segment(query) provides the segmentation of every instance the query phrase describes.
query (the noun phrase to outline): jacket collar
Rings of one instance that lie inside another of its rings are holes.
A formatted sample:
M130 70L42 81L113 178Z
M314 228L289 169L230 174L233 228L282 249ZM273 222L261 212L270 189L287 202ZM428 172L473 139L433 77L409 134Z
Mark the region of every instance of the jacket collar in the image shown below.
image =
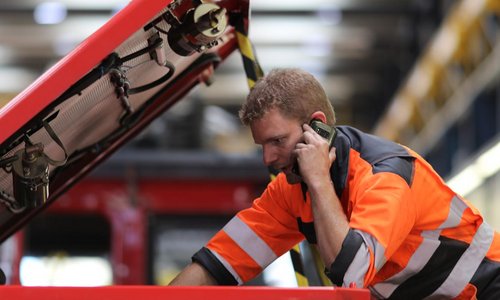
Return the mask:
M336 193L339 199L341 198L344 188L346 187L348 171L349 161L349 154L351 146L351 142L347 135L343 132L343 126L337 127L337 135L334 142L334 146L336 149L336 159L332 166L330 170L330 174L333 182Z

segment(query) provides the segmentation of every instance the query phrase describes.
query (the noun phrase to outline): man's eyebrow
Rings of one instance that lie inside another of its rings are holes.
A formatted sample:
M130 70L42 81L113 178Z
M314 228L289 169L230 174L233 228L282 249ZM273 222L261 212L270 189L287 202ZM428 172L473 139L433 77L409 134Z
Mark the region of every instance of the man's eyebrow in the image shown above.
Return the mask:
M271 142L278 139L286 138L289 135L285 133L281 133L283 134L277 134L273 136L267 138L261 141L254 140L254 143L258 145L263 145L267 143Z
M266 143L274 141L278 139L282 139L287 137L287 135L285 134L279 134L281 135L277 135L267 138L264 142Z

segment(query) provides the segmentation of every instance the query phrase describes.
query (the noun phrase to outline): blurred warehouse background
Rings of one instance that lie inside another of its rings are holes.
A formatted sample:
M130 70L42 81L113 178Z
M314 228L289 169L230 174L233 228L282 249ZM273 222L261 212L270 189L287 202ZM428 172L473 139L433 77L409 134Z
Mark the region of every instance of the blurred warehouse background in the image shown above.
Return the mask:
M489 223L500 231L500 2L496 0L273 0L250 0L252 12L249 34L265 73L275 67L300 67L313 73L324 84L337 113L338 123L352 126L410 146L426 158L442 176L481 210ZM199 247L238 209L247 206L267 182L266 171L248 130L240 125L237 112L248 90L240 56L236 52L216 70L210 87L201 86L154 122L140 135L59 200L55 208L36 218L17 238L5 243L0 253L22 248L21 273L10 272L25 284L63 284L54 270L46 276L47 266L65 266L72 256L73 266L90 257L102 259L82 262L93 269L88 276L90 285L117 283L167 283ZM64 0L48 2L37 0L0 0L0 105L4 104L17 95L53 64L83 41L129 1L121 0ZM113 222L126 218L100 206L101 200L128 211L127 227L117 229ZM131 263L124 253L121 257L117 247L127 247L146 261ZM134 210L144 198L158 204L144 215ZM11 254L2 262L5 266L18 258ZM23 278L23 265L30 273L39 275ZM103 279L94 275L97 268L102 268ZM266 284L273 284L271 279L262 278Z

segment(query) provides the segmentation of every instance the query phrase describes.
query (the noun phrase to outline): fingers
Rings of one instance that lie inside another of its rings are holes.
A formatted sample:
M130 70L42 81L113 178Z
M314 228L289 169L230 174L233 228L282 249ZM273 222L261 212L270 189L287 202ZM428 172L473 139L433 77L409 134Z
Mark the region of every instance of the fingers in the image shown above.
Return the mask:
M330 162L333 163L336 159L336 148L334 147L333 146L330 150L329 154Z
M305 133L306 132L314 132L314 131L310 125L306 123L304 123L302 127Z
M320 145L326 142L325 138L324 138L317 133L312 127L307 124L303 124L303 128L304 132L303 134L304 140L306 144L311 144Z
M316 134L312 128L307 124L303 124L303 128L304 132L303 134L305 143L309 144L310 143L314 140Z
M295 149L303 149L308 147L306 143L297 143L295 147Z

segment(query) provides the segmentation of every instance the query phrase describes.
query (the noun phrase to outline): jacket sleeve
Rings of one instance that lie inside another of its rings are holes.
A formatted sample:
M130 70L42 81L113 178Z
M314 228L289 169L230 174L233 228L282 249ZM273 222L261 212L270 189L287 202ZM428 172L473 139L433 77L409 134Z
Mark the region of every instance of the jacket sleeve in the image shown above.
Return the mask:
M326 272L333 283L339 286L349 286L354 283L359 287L366 287L374 279L375 275L405 240L412 228L415 220L416 212L415 204L412 200L410 185L399 175L389 172L382 172L368 176L358 183L355 189L351 191L352 212L349 221L350 229L335 260Z
M281 175L270 183L260 198L256 199L251 207L241 211L235 216L207 243L206 247L198 252L193 259L204 266L216 279L219 284L242 284L262 272L268 265L303 239L303 235L299 232L296 220L291 213L287 201L287 197L283 197L282 182L285 178ZM228 272L231 276L227 276Z

